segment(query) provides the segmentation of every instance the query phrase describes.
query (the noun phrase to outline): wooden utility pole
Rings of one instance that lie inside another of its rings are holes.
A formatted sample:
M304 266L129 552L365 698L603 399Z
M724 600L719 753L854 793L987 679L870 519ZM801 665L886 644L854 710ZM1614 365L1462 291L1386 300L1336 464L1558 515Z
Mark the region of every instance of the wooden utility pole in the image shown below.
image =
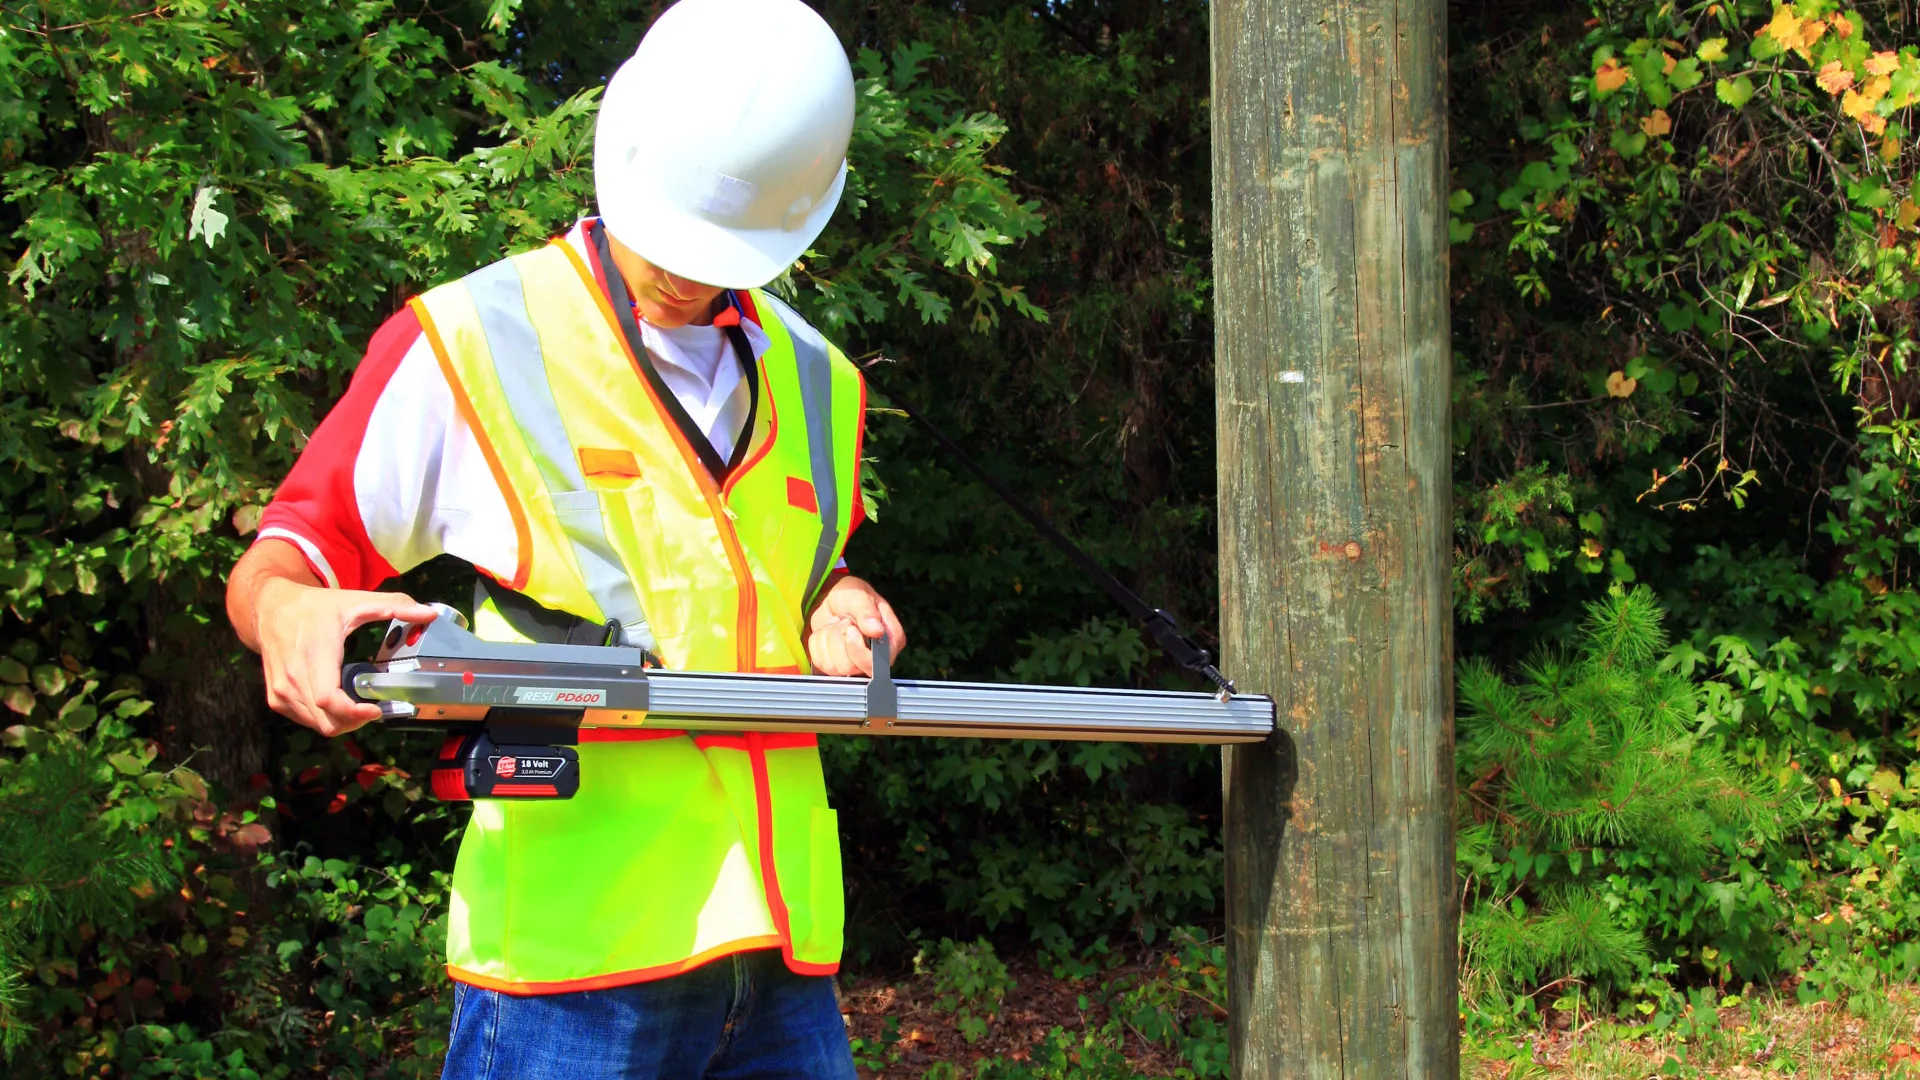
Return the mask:
M1216 0L1211 4L1216 363L1223 666L1244 689L1276 696L1281 731L1269 745L1231 748L1226 759L1226 870L1233 1072L1237 1078L1438 1078L1458 1075L1457 890L1453 860L1448 271L1444 3L1433 0Z

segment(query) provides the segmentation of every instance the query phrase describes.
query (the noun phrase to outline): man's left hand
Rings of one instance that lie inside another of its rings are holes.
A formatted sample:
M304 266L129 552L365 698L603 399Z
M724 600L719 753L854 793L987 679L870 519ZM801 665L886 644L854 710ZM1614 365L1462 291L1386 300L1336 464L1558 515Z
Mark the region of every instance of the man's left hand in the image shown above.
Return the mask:
M872 657L868 640L886 635L890 643L890 659L897 658L905 644L905 633L891 606L865 580L849 575L841 575L836 578L810 614L805 632L805 646L815 674L835 676L872 675Z

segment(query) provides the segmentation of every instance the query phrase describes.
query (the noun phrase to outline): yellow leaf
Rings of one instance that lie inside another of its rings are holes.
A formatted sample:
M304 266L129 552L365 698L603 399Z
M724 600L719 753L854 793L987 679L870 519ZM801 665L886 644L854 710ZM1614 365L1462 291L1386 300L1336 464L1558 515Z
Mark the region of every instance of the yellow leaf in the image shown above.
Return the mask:
M1640 122L1641 129L1647 136L1656 138L1668 134L1672 128L1671 118L1664 110L1656 108L1651 114Z
M1617 370L1610 374L1606 381L1606 388L1611 396L1621 398L1629 397L1637 387L1637 380L1625 376L1623 372Z
M1816 80L1819 86L1830 94L1836 95L1854 86L1854 75L1837 60L1826 63L1817 73Z
M1890 75L1899 67L1899 59L1896 52L1889 50L1875 53L1865 61L1864 66L1868 74L1877 76Z
M1791 5L1781 5L1776 8L1772 19L1760 32L1772 37L1783 49L1799 50L1804 48L1805 41L1802 35L1802 21L1793 11Z
M1855 29L1851 21L1842 14L1835 13L1831 18L1830 22L1837 36L1843 39L1850 37Z
M1661 54L1663 62L1663 74L1667 75L1671 75L1677 65L1677 60L1663 50Z
M1886 119L1875 112L1869 112L1858 119L1861 126L1868 134L1879 135L1884 132L1886 125Z
M1883 75L1878 75L1868 79L1860 88L1860 95L1865 98L1869 105L1877 104L1881 98L1885 96L1891 85L1890 77Z
M1897 161L1901 152L1901 145L1896 139L1889 137L1883 139L1880 145L1880 155L1883 163L1890 165Z
M1627 81L1628 73L1616 60L1610 58L1603 63L1594 76L1596 90L1602 94L1608 94L1618 90Z
M1849 89L1842 97L1842 107L1845 114L1854 119L1858 120L1872 110L1873 101L1867 98L1860 93Z
M1824 21L1808 20L1803 25L1801 30L1803 46L1810 46L1822 36L1828 27Z
M1722 37L1710 39L1702 43L1696 55L1703 62L1712 63L1724 60L1727 56L1726 47L1728 43L1727 39Z
M1583 540L1581 547L1582 554L1589 558L1598 558L1602 553L1602 545L1598 539L1590 537Z
M1895 219L1896 227L1905 230L1915 229L1916 224L1920 224L1920 207L1914 200L1910 199L1900 204L1896 212Z

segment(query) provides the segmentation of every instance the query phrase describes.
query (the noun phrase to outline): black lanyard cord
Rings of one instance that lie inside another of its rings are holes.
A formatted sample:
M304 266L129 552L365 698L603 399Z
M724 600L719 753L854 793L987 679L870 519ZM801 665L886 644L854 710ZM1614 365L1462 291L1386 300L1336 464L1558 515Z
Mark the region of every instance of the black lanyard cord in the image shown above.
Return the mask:
M873 377L884 356L860 365L868 383L920 427L1049 542L1065 554L1090 577L1121 607L1139 621L1164 651L1179 665L1204 677L1214 686L1223 702L1235 692L1234 684L1215 667L1212 655L1178 627L1172 615L1163 609L1153 608L993 476L950 437L902 398L880 386Z

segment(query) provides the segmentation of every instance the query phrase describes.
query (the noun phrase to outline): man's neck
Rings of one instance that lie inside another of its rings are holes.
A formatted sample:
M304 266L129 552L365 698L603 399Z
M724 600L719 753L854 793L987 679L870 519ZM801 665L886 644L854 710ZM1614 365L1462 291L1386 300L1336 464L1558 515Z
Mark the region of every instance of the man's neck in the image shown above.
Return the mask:
M609 252L616 269L631 291L632 283L643 279L651 268L639 255L622 244L609 230L606 234ZM712 324L713 317L726 303L725 293L716 299L712 309L698 318L690 320L688 325L708 326ZM598 228L605 229L604 224L598 224Z

